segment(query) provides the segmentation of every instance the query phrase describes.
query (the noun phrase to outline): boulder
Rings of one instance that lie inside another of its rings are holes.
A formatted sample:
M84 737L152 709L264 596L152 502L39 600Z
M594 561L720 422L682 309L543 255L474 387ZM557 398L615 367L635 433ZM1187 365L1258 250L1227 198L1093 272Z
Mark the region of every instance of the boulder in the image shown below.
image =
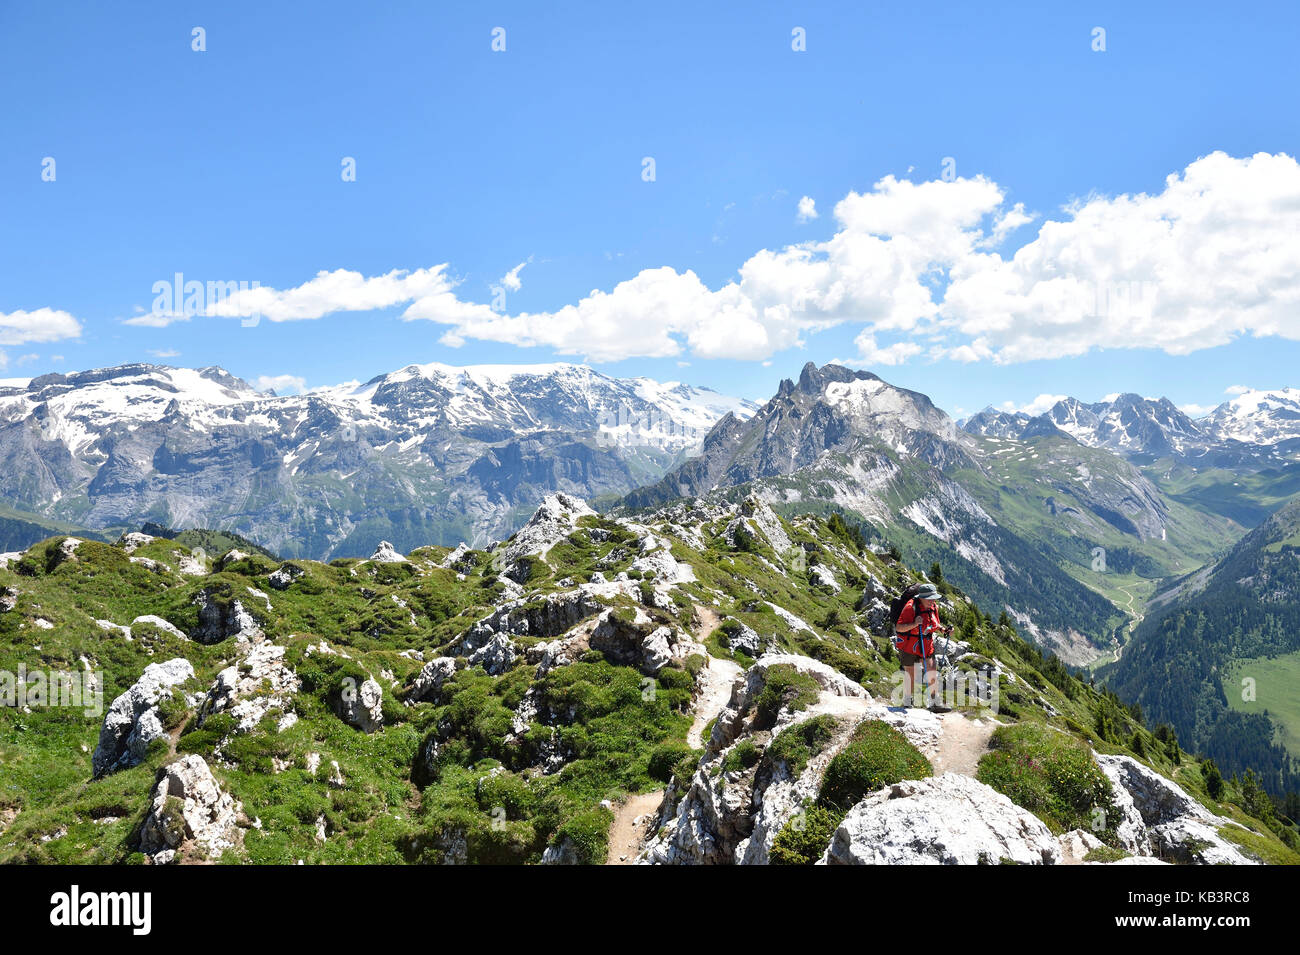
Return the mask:
M1075 829L1058 836L1058 843L1061 849L1063 862L1074 863L1082 863L1089 852L1104 845L1100 839L1083 829Z
M176 658L160 664L149 664L135 683L114 700L104 718L97 746L92 757L92 767L95 778L115 770L135 765L143 760L152 741L166 735L156 708L160 702L171 697L174 688L195 676L192 665L184 658Z
M250 732L266 716L274 710L289 715L290 699L302 686L297 676L284 662L285 647L266 642L252 648L240 664L226 668L220 672L199 709L198 722L199 727L214 713L229 712L236 721L236 732Z
M188 641L189 637L185 633L165 619L156 615L140 615L133 619L131 627L141 624L151 625L180 639Z
M456 659L451 657L439 657L426 663L419 673L411 681L406 692L407 702L420 702L435 699L445 682L456 673Z
M278 590L284 590L305 575L305 571L296 564L286 562L275 571L269 575L268 580L271 587Z
M164 767L154 791L150 809L141 829L140 850L151 857L164 852L173 852L190 843L211 859L219 859L224 851L239 844L242 836L237 824L241 808L231 795L223 791L203 758L195 754L189 754Z
M756 658L761 655L763 641L759 634L739 620L730 620L724 631L724 642L730 649L739 651L752 658Z
M344 721L366 733L373 733L380 729L383 723L382 704L382 688L374 679L367 679L353 692L344 693L340 698L338 714Z
M1062 851L1056 839L1042 821L990 787L970 777L947 772L937 778L901 781L867 796L850 810L835 832L820 864L895 865L924 864L997 864L1005 860L1021 864L1059 864Z
M371 562L382 563L407 563L408 561L406 557L398 553L390 542L386 541L381 541L374 552L369 559Z
M149 544L158 538L139 532L129 532L123 534L119 539L117 543L121 546L126 554L130 554L140 547Z
M1146 855L1153 854L1176 862L1198 864L1256 864L1254 860L1243 854L1239 848L1218 834L1221 827L1238 825L1231 820L1213 813L1185 792L1180 786L1129 756L1095 754L1096 760L1114 786L1118 803L1126 810L1126 823L1131 823L1131 814L1136 812L1144 831L1135 854Z
M497 634L468 656L468 661L471 666L481 666L489 673L493 675L499 675L509 668L518 655L514 647L513 641L505 634Z
M233 637L239 642L260 642L266 637L254 616L246 610L239 598L227 602L215 599L215 591L208 587L196 595L194 602L198 609L199 624L191 638L201 643L212 644Z

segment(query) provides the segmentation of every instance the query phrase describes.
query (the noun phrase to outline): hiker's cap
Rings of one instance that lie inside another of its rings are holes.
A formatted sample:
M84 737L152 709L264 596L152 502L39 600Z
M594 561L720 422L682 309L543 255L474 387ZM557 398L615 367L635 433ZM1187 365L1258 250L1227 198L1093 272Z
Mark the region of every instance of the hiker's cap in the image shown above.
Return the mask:
M936 587L931 584L925 584L921 586L916 595L917 598L923 600L938 600L940 595Z

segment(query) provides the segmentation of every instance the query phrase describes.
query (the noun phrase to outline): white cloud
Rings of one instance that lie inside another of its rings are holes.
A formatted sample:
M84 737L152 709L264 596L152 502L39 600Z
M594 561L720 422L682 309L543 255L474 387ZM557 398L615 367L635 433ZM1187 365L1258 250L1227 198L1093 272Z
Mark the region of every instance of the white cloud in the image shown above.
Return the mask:
M21 310L9 313L0 312L0 346L39 342L43 343L78 337L83 329L80 322L68 312L47 308L40 308L31 312Z
M519 275L520 271L532 260L530 259L520 263L504 275L500 281L505 288L511 291L517 291L523 286Z
M1291 156L1260 154L1240 160L1218 152L1191 163L1183 173L1169 176L1161 193L1089 198L1069 205L1066 220L1045 222L1034 239L1006 260L995 254L971 256L955 263L941 310L941 324L969 338L970 347L999 363L1077 355L1095 348L1157 348L1176 355L1225 344L1242 335L1300 338L1300 230L1296 229L1300 197L1300 167Z
M1022 405L1017 405L1011 401L1004 401L1000 407L1000 410L1013 413L1020 412L1033 416L1040 415L1049 410L1057 403L1067 397L1066 395L1040 394L1031 401Z
M190 320L190 316L182 313L170 312L148 312L123 320L123 324L136 327L162 328L177 322L185 322Z
M871 334L863 332L854 340L859 349L859 362L866 364L893 366L903 364L910 358L920 354L923 350L922 345L909 341L900 341L885 347L879 347Z
M150 349L146 351L153 357L162 358L170 358L179 356L180 352L176 350L168 348L162 349Z
M272 376L261 375L253 383L254 387L260 391L274 389L278 395L284 395L291 392L300 394L305 391L305 381L304 377L285 374Z
M333 313L379 310L403 304L429 296L448 294L455 284L446 276L447 264L413 271L393 270L381 276L365 277L359 272L341 269L318 272L314 278L300 286L282 291L266 286L238 290L219 301L206 303L205 315L219 317L246 317L258 315L273 322L317 319Z
M800 223L805 223L820 218L815 206L815 202L810 196L802 196L798 203L796 220Z
M16 364L21 365L36 361L40 358L39 353L28 353L20 356L16 359Z
M865 193L851 192L833 207L838 230L830 239L756 251L720 287L710 288L691 270L653 267L549 312L504 313L460 297L447 265L370 277L340 269L286 290L251 288L205 307L207 316L262 316L275 323L402 306L401 318L445 325L440 341L453 347L474 340L544 347L597 362L636 357L767 359L774 353L804 344L808 335L841 324L856 325L861 362L890 365L915 358L1011 362L1079 355L1099 348L1153 348L1180 355L1249 335L1300 338L1300 167L1291 156L1261 154L1240 160L1215 152L1169 177L1159 193L1090 197L1070 204L1058 220L1044 220L1030 239L1007 258L994 250L1036 218L1018 204L1008 205L1003 187L981 176L915 183L887 175ZM179 318L141 315L127 323L160 327ZM518 282L523 262L501 280ZM810 196L799 210L816 213Z
M1192 403L1177 406L1182 412L1193 418L1201 417L1207 415L1216 407L1212 405L1201 405Z
M1252 390L1250 387L1241 385L1232 385L1224 389L1224 393L1233 396L1239 396L1247 393Z

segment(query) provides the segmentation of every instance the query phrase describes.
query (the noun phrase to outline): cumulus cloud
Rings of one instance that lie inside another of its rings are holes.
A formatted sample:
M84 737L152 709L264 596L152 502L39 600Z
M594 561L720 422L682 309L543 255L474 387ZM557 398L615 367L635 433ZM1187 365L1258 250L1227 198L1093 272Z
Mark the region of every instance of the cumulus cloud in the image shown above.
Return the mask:
M305 381L304 377L285 374L271 376L263 375L258 377L253 383L255 388L260 391L274 390L277 394L282 395L290 393L300 394L305 391Z
M1001 410L1012 413L1021 412L1032 416L1036 416L1045 413L1057 403L1067 397L1066 395L1040 394L1030 402L1018 405L1012 401L1006 401L1000 406Z
M1291 156L1263 154L1238 159L1216 151L1168 177L1159 192L1088 197L1071 203L1006 256L999 249L1039 217L1008 200L1002 186L982 176L921 182L887 176L863 193L851 192L834 206L836 232L829 239L755 251L722 285L711 289L691 269L651 268L550 311L508 313L461 297L447 265L368 277L345 269L323 272L296 288L250 288L204 304L203 315L220 317L260 315L273 322L315 319L331 314L401 307L400 319L445 325L440 341L454 347L473 339L545 348L599 362L634 357L724 358L761 361L835 325L856 326L860 362L891 365L919 358L1006 363L1078 355L1100 348L1153 348L1180 355L1252 335L1300 339L1300 167ZM185 316L145 314L126 323L162 327ZM523 262L501 279L506 288L516 288ZM810 196L799 201L801 219L817 214Z
M1252 390L1250 387L1242 385L1232 385L1224 389L1224 393L1233 396L1240 396Z
M20 310L8 313L0 312L0 346L39 342L43 343L78 337L83 329L80 322L68 312L47 308L40 308L34 311Z
M1088 198L1069 205L1064 221L1047 221L1035 237L1006 260L995 254L971 256L954 264L940 312L940 324L970 339L968 346L979 357L1005 362L1078 355L1095 348L1153 348L1177 355L1225 344L1242 335L1300 338L1300 228L1300 167L1290 156L1261 154L1238 160L1218 151L1168 177L1160 193Z
M796 220L800 223L805 223L820 218L815 206L815 202L810 196L802 196L798 203Z

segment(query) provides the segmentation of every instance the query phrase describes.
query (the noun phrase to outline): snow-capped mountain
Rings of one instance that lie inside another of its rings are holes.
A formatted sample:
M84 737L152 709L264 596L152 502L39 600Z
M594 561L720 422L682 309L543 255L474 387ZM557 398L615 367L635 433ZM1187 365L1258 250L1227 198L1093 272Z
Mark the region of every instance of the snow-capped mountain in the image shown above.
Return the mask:
M1259 446L1280 446L1300 439L1300 389L1285 388L1276 390L1254 390L1248 391L1218 406L1199 422L1209 431L1223 441L1232 440Z
M0 499L17 509L104 529L150 520L173 525L229 528L285 552L324 557L366 551L381 537L452 543L508 534L519 520L515 508L530 505L539 492L562 490L590 497L623 492L657 477L697 446L710 427L727 413L740 420L752 414L755 404L685 384L609 377L582 365L413 365L369 380L286 396L263 392L220 368L191 369L141 364L7 382L0 389Z
M1067 434L1085 446L1105 448L1125 455L1180 455L1201 450L1215 439L1166 398L1152 399L1127 392L1090 405L1073 398L1062 399L1041 415L1031 416L1023 412L1004 412L989 408L967 420L962 427L968 432L991 437L1021 439L1051 433Z
M869 372L808 364L797 382L783 380L775 396L746 421L723 417L705 440L700 452L656 483L623 497L626 508L655 506L677 498L751 492L777 506L815 510L830 506L855 514L893 542L906 543L908 558L919 563L940 560L945 574L989 605L1007 608L1031 634L1071 663L1084 664L1095 658L1115 608L1102 596L1070 576L1062 567L1090 568L1095 547L1108 548L1125 568L1139 559L1178 566L1184 522L1209 520L1171 501L1130 462L1104 448L1090 448L1068 438L1046 419L1013 420L1015 438L978 442L923 395L893 386ZM1040 451L1020 436L1037 428L1065 439ZM1180 539L1170 542L1170 527Z
M989 437L1020 440L1051 433L1068 435L1087 447L1103 448L1133 459L1152 461L1168 457L1194 466L1234 468L1275 465L1300 443L1300 390L1287 389L1273 392L1249 392L1219 407L1206 417L1192 418L1166 398L1149 398L1129 393L1111 396L1096 403L1085 403L1074 398L1063 398L1040 416L986 409L965 421L961 427L969 433Z

